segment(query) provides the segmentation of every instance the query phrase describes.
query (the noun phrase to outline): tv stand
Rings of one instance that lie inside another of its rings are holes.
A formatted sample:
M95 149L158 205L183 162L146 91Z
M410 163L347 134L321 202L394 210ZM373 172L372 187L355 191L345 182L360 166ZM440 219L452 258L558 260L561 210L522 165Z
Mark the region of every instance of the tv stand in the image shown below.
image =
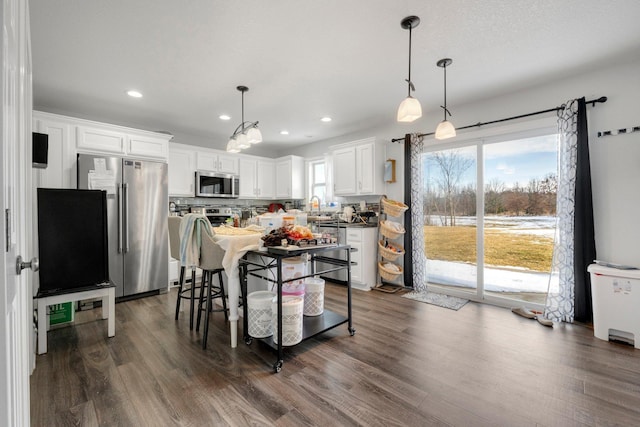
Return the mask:
M49 322L47 322L47 307L51 305L94 298L102 297L102 319L108 319L108 337L115 337L115 285L111 284L100 285L90 288L81 288L77 290L66 290L50 294L40 293L36 296L38 317L37 325L38 333L38 354L43 354L47 352L47 333L49 329Z

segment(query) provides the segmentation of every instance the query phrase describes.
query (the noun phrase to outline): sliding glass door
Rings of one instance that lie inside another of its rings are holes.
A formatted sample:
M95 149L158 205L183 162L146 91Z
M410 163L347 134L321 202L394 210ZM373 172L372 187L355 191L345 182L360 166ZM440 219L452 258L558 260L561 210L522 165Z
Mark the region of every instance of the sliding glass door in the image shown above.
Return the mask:
M425 222L424 233L428 286L433 290L480 301L487 300L512 306L526 304L534 306L544 304L549 284L556 224L555 207L556 200L557 144L555 134L543 133L534 136L486 139L477 140L454 148L436 148L424 152L422 161L425 179L423 185Z
M476 181L477 169L476 148L472 146L427 152L423 155L424 178L424 234L427 272L426 276L429 283L443 285L457 289L461 292L476 292L477 284L477 250Z

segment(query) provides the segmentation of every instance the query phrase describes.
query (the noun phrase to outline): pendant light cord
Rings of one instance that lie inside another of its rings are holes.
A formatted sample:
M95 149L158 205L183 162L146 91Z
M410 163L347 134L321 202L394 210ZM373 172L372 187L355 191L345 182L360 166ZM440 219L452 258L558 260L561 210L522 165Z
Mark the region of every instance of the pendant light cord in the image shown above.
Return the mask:
M407 83L408 81L408 97L412 96L411 95L411 88L413 84L412 85L411 78L411 61L412 41L412 29L413 25L412 24L409 28L409 51L408 78Z
M446 69L446 62L443 67L444 69L444 106L440 107L443 108L444 112L444 119L446 122L447 118L448 113L450 117L452 115L451 114L447 108L447 90Z
M245 90L241 91L241 120L242 120L241 124L242 128L242 132L244 132L244 94Z

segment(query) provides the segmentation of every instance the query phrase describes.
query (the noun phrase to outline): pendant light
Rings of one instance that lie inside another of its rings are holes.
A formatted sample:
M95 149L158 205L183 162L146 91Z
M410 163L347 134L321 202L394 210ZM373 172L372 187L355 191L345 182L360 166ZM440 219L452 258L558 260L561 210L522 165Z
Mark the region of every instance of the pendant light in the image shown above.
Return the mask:
M412 29L418 26L420 22L419 16L408 16L401 21L401 28L409 30L409 66L408 79L405 80L408 84L408 94L407 98L403 100L398 109L397 116L397 122L412 122L422 116L422 112L420 102L411 96L411 92L416 90L411 80L411 51Z
M444 69L444 106L440 106L444 111L444 119L437 127L435 134L435 139L442 140L457 136L455 128L452 123L447 120L447 113L450 117L451 114L447 108L446 89L446 67L452 64L452 59L448 58L444 58L437 62L437 66Z
M237 90L241 92L242 104L242 111L241 124L236 128L227 145L227 152L237 153L244 149L249 148L251 144L256 144L262 142L262 136L258 126L258 121L254 122L244 122L244 93L250 90L245 86L237 86Z

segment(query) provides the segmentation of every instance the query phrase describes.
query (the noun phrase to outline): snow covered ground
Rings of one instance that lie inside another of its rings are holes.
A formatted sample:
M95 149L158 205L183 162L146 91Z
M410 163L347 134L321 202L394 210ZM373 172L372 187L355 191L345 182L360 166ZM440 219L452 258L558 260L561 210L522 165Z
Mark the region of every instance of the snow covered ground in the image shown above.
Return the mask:
M484 271L484 287L486 291L503 292L533 292L546 293L549 288L549 281L550 275L546 273L532 272L526 270L494 268L486 267ZM431 283L476 288L477 276L477 265L457 262L427 260L426 268L428 281ZM551 291L558 291L557 276L553 276Z
M550 285L550 274L530 271L517 267L505 267L501 268L485 267L484 272L484 287L486 291L503 292L535 292L546 293ZM485 228L498 229L507 233L530 234L553 238L555 233L556 218L547 216L527 217L485 216ZM476 265L458 262L427 260L426 268L428 281L434 283L473 288L477 288L477 269ZM456 225L476 225L476 218L460 216L456 218ZM551 291L557 291L558 287L557 276L552 276ZM438 224L438 219L434 216L431 224Z

